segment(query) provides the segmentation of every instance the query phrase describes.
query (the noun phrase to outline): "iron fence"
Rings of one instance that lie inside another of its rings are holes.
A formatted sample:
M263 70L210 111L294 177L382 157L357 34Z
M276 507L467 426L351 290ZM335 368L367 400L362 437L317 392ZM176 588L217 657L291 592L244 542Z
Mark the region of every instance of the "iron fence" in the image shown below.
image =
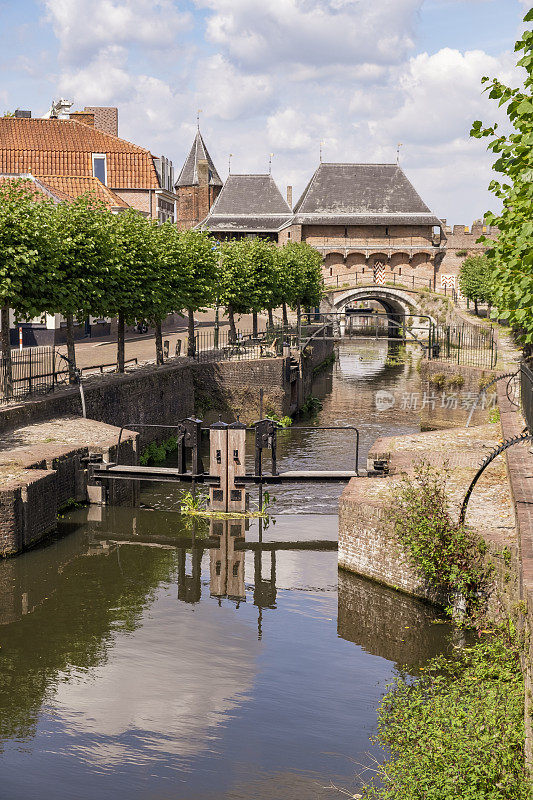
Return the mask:
M0 403L6 403L12 400L21 399L29 395L47 393L53 390L56 384L68 376L68 368L57 363L57 355L54 346L40 346L11 351L11 371L9 371L7 360L0 356Z
M216 330L200 331L195 334L195 360L201 362L234 360L238 361L269 357L276 357L284 355L284 348L297 348L301 342L310 336L320 326L307 324L302 324L298 330L298 326L275 326L259 332L255 335L252 331L238 330L234 336L229 330Z
M432 330L430 345L433 358L457 364L491 369L495 368L497 361L497 346L493 329L476 327L465 323L459 325L437 326Z
M533 372L531 364L524 361L521 364L520 375L522 412L529 432L533 434Z
M457 305L458 300L457 289L453 286L449 286L447 280L443 285L439 285L436 277L429 278L413 275L403 275L395 273L387 273L382 276L375 278L371 269L364 272L356 270L337 275L324 276L324 286L328 289L335 289L350 288L354 286L372 286L395 287L399 289L416 289L446 295Z

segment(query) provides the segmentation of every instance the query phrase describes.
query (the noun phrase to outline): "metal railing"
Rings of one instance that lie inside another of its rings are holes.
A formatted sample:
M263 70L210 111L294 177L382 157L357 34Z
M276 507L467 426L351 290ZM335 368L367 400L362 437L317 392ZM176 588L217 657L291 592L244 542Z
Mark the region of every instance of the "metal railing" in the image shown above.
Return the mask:
M287 355L287 350L300 348L302 343L311 337L313 333L324 327L323 323L316 323L304 321L299 325L275 326L259 332L255 335L250 330L237 330L236 336L232 336L231 330L218 330L200 331L195 334L195 360L199 362L220 361L238 361ZM305 319L314 317L306 314Z
M429 291L448 296L457 304L457 291L454 287L438 286L438 277L428 278L412 275L402 275L395 273L385 273L381 282L377 283L371 268L365 272L355 270L337 275L324 276L324 284L327 289L337 289L350 288L354 286L366 286L393 287L400 289L416 289Z
M491 369L495 368L497 361L497 347L493 327L486 329L463 323L459 325L436 326L433 332L432 349L433 358L459 365L464 365Z
M529 432L533 434L533 372L532 365L523 360L520 369L521 401L523 415Z
M57 354L53 345L26 348L19 350L11 349L11 378L9 377L7 361L0 355L0 404L23 398L29 395L47 393L53 391L56 385L68 376L68 367L57 364Z

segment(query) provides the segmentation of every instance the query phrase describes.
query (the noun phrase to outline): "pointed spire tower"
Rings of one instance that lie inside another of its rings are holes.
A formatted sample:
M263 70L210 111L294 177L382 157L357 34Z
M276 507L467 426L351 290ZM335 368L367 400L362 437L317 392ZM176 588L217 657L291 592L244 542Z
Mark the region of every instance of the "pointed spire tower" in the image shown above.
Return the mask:
M175 184L175 190L177 197L177 223L179 228L191 228L198 224L207 216L221 189L223 184L206 147L198 126L196 135L190 151Z

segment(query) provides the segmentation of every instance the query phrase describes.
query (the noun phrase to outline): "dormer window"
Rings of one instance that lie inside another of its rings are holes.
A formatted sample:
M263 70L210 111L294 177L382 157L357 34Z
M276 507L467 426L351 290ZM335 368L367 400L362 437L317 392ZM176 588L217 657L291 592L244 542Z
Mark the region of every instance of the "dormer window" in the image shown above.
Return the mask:
M107 171L106 154L93 153L92 158L93 172L93 176L97 178L102 184L107 185Z

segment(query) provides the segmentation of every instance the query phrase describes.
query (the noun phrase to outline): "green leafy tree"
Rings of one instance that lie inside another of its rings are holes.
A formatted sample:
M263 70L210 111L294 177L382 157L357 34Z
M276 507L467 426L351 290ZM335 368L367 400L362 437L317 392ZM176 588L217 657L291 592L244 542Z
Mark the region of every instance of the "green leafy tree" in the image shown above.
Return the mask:
M461 291L465 296L474 302L475 309L475 313L478 314L478 302L484 302L491 303L492 291L492 282L491 265L486 255L471 255L464 260L461 266L459 277L459 283Z
M227 308L231 340L236 341L235 314L253 313L254 317L254 334L257 334L257 313L262 310L271 307L273 294L272 289L277 274L274 268L275 254L275 246L270 242L259 239L242 239L228 241L221 247L221 289L220 293L221 303Z
M219 254L215 241L204 231L189 230L179 231L170 223L165 223L158 231L162 251L161 268L161 281L166 295L167 313L185 308L188 310L188 344L187 353L190 358L195 356L194 313L210 305L216 297Z
M515 51L521 55L517 63L525 70L526 77L522 88L511 88L497 80L484 77L481 82L488 83L489 97L505 108L513 131L508 135L500 135L495 124L484 128L481 120L473 123L471 134L474 138L492 137L488 147L497 157L492 168L503 177L491 182L489 188L503 203L503 211L499 214L490 213L486 215L487 224L496 226L499 231L497 239L489 242L488 258L490 262L494 289L494 302L499 317L508 320L510 324L522 330L524 343L533 344L533 95L533 31L529 28L515 46ZM533 22L533 8L523 18L526 23ZM485 236L480 241L488 241Z
M67 349L70 382L75 382L75 370L74 317L83 318L90 314L97 315L106 313L108 306L110 272L113 262L112 248L114 241L112 233L113 217L104 204L88 194L77 199L70 203L61 203L53 210L57 236L57 255L51 280L48 286L50 296L47 302L47 310L63 314L66 320Z
M106 313L117 317L117 372L124 372L125 344L125 323L132 324L140 317L144 319L148 314L155 314L154 310L158 303L158 294L161 288L157 273L157 266L159 259L159 250L149 222L136 210L128 210L112 217L112 255L110 266L106 304Z
M297 311L299 316L301 306L316 306L320 301L323 283L322 274L322 258L319 252L305 242L289 242L277 250L276 256L279 284L282 289L284 299L282 303L284 325L288 325L287 305Z
M10 307L19 317L28 318L40 315L47 309L50 296L50 278L57 250L55 228L53 223L51 202L36 194L33 183L27 179L0 183L0 298L3 371L2 379L5 397L11 395L13 386L9 319Z

